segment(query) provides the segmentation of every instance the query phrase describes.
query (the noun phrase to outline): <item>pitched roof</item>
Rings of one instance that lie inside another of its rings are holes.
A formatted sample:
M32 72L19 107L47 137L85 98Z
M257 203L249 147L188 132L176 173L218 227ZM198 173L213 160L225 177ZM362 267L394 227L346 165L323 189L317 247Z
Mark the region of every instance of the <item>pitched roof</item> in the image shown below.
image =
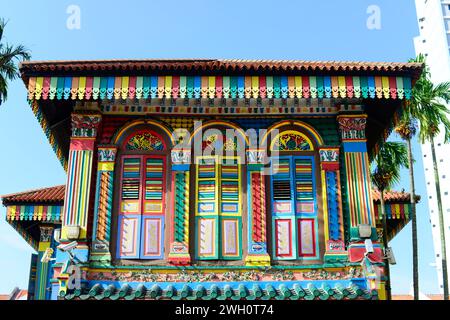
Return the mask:
M23 78L34 73L48 72L71 72L94 71L139 71L190 72L188 71L201 72L215 71L224 72L284 72L284 73L305 71L310 72L360 72L369 73L378 72L402 74L411 74L414 78L418 78L422 70L422 64L418 63L383 62L374 62L324 61L286 60L253 60L231 59L122 59L115 60L71 60L28 61L20 63L20 69Z
M27 300L28 295L28 291L23 289L20 289L18 288L16 286L10 294L0 294L0 300Z
M410 198L410 193L409 193L402 191L385 191L384 194L384 200L386 203L399 202L410 202L411 196ZM374 202L379 203L380 201L380 193L381 192L376 189L372 189L372 197ZM420 196L416 195L416 202L420 201Z
M61 203L64 201L65 189L65 184L57 186L26 191L12 194L4 195L0 196L3 204L20 203L26 202L27 203Z

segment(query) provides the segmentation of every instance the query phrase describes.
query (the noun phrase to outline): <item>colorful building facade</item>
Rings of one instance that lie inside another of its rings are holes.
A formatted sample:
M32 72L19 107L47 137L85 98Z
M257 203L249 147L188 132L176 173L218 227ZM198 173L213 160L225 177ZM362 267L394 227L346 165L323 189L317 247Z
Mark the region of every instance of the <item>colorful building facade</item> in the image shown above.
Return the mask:
M7 220L38 252L31 264L29 295L37 299L304 299L384 299L384 259L380 234L382 230L376 191L372 191L369 160L390 133L411 93L411 88L421 71L419 64L279 61L202 60L121 60L117 61L68 61L26 62L21 65L22 77L28 90L28 101L56 154L67 172L66 185L4 196L2 200L7 209ZM388 235L391 239L409 220L409 195L393 193L387 200Z

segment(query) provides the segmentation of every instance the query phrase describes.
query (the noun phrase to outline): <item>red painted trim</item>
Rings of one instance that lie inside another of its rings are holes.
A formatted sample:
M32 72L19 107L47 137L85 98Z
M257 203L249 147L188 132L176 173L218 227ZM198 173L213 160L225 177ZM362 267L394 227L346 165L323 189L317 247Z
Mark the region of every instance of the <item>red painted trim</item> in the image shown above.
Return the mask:
M314 257L316 254L316 244L315 223L315 219L297 219L297 226L298 230L297 234L298 242L298 256L301 257ZM308 220L311 224L312 228L312 235L313 253L307 254L303 254L301 251L301 238L302 240L301 233L301 223L303 222L307 222Z
M339 163L337 162L322 162L321 165L322 169L326 171L335 171L339 170Z
M276 247L275 245L276 252L276 256L279 257L292 257L292 220L290 219L276 219L275 222L275 239ZM289 225L289 253L287 254L279 254L278 251L278 222L282 222L283 221L287 221Z
M223 88L223 80L222 76L216 76L216 84L215 82L216 90L216 97L218 98L222 98Z
M397 81L396 77L389 77L389 87L390 93L392 98L395 99L397 98Z
M86 99L90 99L92 94L93 88L92 90L93 84L93 77L89 76L91 77L86 77L86 81L85 94Z
M72 137L70 140L70 150L83 151L85 151L94 150L95 140L95 138L78 138Z
M253 227L252 225L253 233L253 241L258 242L262 242L262 217L261 213L262 209L261 196L261 176L259 172L252 172L251 175L252 180L251 184L252 192L252 213Z
M132 99L135 97L136 89L136 85L137 77L135 76L130 76L129 79L128 90L129 94L129 98Z
M309 98L310 96L310 85L309 76L304 76L303 78L302 76L302 80L303 94L304 98Z
M44 100L47 99L50 90L50 86L51 78L49 77L44 77L43 81L42 96L42 97Z
M178 258L170 257L169 259L169 263L173 265L186 266L191 264L191 262L190 258L186 257L182 257Z
M259 82L260 94L261 98L265 98L267 93L266 81L266 77L264 76L259 76Z
M354 94L353 77L354 76L345 76L346 83L347 95L348 98L352 98Z
M177 98L179 94L180 90L180 76L172 76L172 96L173 98Z

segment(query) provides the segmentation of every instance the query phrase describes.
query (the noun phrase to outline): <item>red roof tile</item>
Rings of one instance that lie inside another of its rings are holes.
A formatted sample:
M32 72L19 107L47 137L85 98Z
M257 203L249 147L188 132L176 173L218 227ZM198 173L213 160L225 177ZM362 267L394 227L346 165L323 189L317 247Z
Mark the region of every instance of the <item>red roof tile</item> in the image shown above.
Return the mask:
M37 203L41 202L50 203L59 203L64 201L65 189L65 185L61 185L57 186L38 189L0 196L4 204L26 202L30 202Z
M422 70L422 64L417 63L375 62L322 61L288 60L251 60L229 59L151 59L133 60L127 59L125 60L93 60L65 61L61 60L37 61L29 61L20 63L20 70L24 78L36 73L75 72L95 71L102 72L110 72L131 71L135 72L146 71L156 72L160 71L169 72L263 72L281 72L285 73L294 72L359 72L372 73L376 72L408 74L412 75L414 78L418 78Z
M399 192L400 191L385 191L384 194L384 201L387 202L410 202L410 194L403 191ZM372 189L372 195L373 201L379 203L380 201L380 193L377 189ZM416 202L420 201L420 196L416 195Z

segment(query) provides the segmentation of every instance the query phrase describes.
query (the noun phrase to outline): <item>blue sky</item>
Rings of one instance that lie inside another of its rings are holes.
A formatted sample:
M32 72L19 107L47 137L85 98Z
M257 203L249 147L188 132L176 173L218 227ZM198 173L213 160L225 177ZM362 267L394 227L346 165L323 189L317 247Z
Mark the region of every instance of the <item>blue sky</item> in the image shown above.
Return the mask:
M193 0L187 1L142 1L134 0L120 1L43 0L39 1L5 1L0 2L0 16L9 20L5 36L8 42L25 44L32 52L33 60L136 58L216 58L396 61L405 61L414 55L413 39L418 33L414 3L410 0L352 0L292 1L280 0L238 1L234 0L220 1ZM0 195L9 193L65 183L65 174L26 102L26 89L19 80L10 84L9 99L0 108ZM15 285L26 289L31 249L4 220L6 209L0 207L0 293L10 292ZM436 271L429 264L435 261L427 205L423 200L418 207L419 242L421 291L432 294L438 291ZM397 262L392 268L393 293L406 293L410 291L412 272L411 228L409 224L392 242ZM415 143L414 147L418 193L424 198L426 194L419 146ZM68 5L78 5L81 11L81 29L71 30L66 27ZM381 11L381 30L369 30L365 24L369 16L366 11L370 5L377 5ZM406 170L398 189L409 188Z

